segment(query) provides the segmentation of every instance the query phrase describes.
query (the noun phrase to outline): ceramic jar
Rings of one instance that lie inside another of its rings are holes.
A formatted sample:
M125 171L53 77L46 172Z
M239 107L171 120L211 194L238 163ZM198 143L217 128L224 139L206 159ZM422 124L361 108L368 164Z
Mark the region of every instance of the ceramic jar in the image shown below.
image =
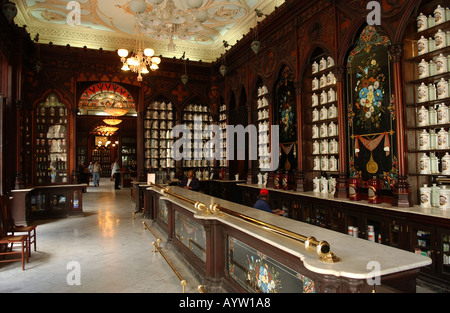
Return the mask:
M441 53L436 59L436 74L440 74L444 73L448 71L447 62L447 57L445 56Z
M429 125L437 125L437 113L434 107L432 106L428 108L429 112Z
M418 66L418 71L419 79L425 78L429 76L430 75L429 68L429 63L423 59L422 60Z
M328 96L326 91L324 89L320 95L320 104L326 104L328 100Z
M430 158L424 153L420 159L419 164L420 175L421 174L431 174L430 165Z
M329 170L332 171L336 171L338 170L337 159L336 160L335 156L331 156L329 159Z
M336 94L335 90L331 88L328 92L327 94L328 96L328 102L332 102L336 101Z
M443 99L448 97L448 83L444 78L440 78L442 79L437 83L437 99Z
M443 128L441 128L437 135L437 148L440 149L447 149L448 147L448 132Z
M448 112L449 114L449 108L443 103L439 105L437 112L437 120L438 124L447 124L449 121L449 117Z
M431 188L431 206L434 207L439 207L439 192L440 188L435 184L433 184Z
M432 174L436 174L439 173L439 169L438 164L439 166L439 161L435 154L436 153L431 153L430 156L430 170Z
M312 107L319 105L319 98L315 92L312 96Z
M424 36L420 36L422 37L418 40L418 55L422 55L423 54L428 53L429 49L428 42L428 38L427 40Z
M333 104L329 107L328 112L328 118L337 118L337 107Z
M430 134L425 129L419 134L418 147L419 145L419 150L429 150L430 148Z
M429 126L429 113L428 109L427 109L423 106L419 109L418 114L418 126Z
M335 64L334 59L330 56L328 56L327 59L327 68L333 67Z
M319 70L319 65L315 60L312 65L312 74L314 74L318 72Z
M422 13L421 12L417 18L417 26L418 32L420 32L426 30L428 27L428 21L427 16L426 16Z
M420 188L420 206L426 208L431 208L431 188L429 187L425 184L424 186Z
M435 44L435 48L436 50L441 49L446 47L446 33L439 29L437 33L436 33L434 38Z
M428 101L429 97L428 90L428 86L425 85L425 83L421 83L421 84L418 88L418 101L419 103Z
M447 189L445 185L442 185L439 191L439 208L445 210L449 209L450 207L450 189Z
M313 180L313 192L317 192L316 193L320 192L320 179L316 177Z
M442 158L441 162L442 166L442 174L446 175L450 175L450 156L447 151L446 153Z
M327 67L327 60L324 58L322 58L319 63L319 71L322 71L326 69Z

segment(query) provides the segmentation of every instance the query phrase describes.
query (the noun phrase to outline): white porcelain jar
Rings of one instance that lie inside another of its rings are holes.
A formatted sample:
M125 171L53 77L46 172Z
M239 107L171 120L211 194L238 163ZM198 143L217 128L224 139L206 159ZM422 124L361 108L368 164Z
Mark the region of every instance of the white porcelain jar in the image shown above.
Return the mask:
M322 88L326 86L327 84L327 78L324 73L320 78L319 83L319 88Z
M435 84L431 83L428 86L428 95L429 93L428 99L429 101L433 101L436 100L437 96L437 92Z
M328 128L326 124L324 122L320 127L319 133L319 137L321 138L328 137Z
M430 158L424 153L420 159L419 164L420 175L421 174L431 174L430 165Z
M431 206L434 207L439 207L439 192L440 188L435 184L433 184L431 188Z
M328 102L332 102L336 101L336 94L335 90L331 88L328 92L327 94L328 96Z
M422 55L423 54L428 53L429 49L428 42L428 38L427 40L424 36L420 36L422 37L418 40L418 55Z
M319 81L316 76L312 81L312 90L315 90L319 88Z
M441 104L440 104L437 110L437 120L438 124L447 124L449 121L449 117L448 112L449 114L449 108L443 103Z
M426 30L428 27L428 20L426 16L422 13L421 12L417 18L417 28L418 32L420 32Z
M450 156L447 151L446 153L442 158L441 162L442 166L442 174L446 175L450 175Z
M328 181L329 193L333 195L335 193L336 187L336 179L334 178L330 178Z
M435 26L435 20L434 15L429 15L427 19L428 23L428 28L431 28Z
M429 97L428 90L428 86L425 85L425 83L421 83L421 84L418 88L418 101L419 103L428 101Z
M317 155L320 154L320 145L318 141L313 141L312 149L312 153L313 155Z
M328 154L328 150L329 146L328 140L322 140L320 143L320 154Z
M315 92L312 96L312 107L319 105L319 98L317 94Z
M437 135L434 129L430 129L429 133L430 135L430 148L431 150L436 149L437 149Z
M423 106L419 109L418 114L418 126L429 126L429 113L428 109L427 109Z
M447 57L445 56L441 53L436 59L436 72L437 74L441 74L446 72L448 71L447 62Z
M315 61L314 63L313 61L312 68L312 74L314 74L318 72L319 70L319 64Z
M431 206L431 188L429 187L425 184L424 186L420 188L420 206L424 208L430 208Z
M320 104L326 104L328 100L327 92L324 89L320 95Z
M319 127L317 125L313 125L312 128L312 138L314 139L319 138Z
M319 171L320 170L320 166L321 162L320 163L320 159L318 156L314 158L313 163L313 170Z
M444 78L440 78L442 79L437 83L437 99L443 99L448 97L448 83Z
M419 150L429 150L430 148L430 137L429 133L425 130L424 130L419 134L418 147L419 145Z
M332 171L337 171L337 158L336 160L335 156L330 156L329 161L329 170Z
M328 118L337 118L338 114L337 111L337 107L333 104L329 107L328 112Z
M437 113L434 107L432 106L430 106L429 109L429 124L432 125L437 125Z
M439 191L439 208L445 210L450 209L450 189L447 189L445 185L442 185Z
M434 38L435 42L435 48L436 50L441 49L446 47L446 33L439 29L437 33L436 33Z
M313 192L320 192L320 179L316 177L313 180Z
M313 123L314 121L318 121L319 119L319 111L316 109L314 109L312 113L312 119Z
M322 71L326 69L327 67L327 60L324 58L322 58L319 63L319 71Z
M336 84L336 81L334 73L330 71L327 76L327 85L332 85Z
M432 174L436 174L439 173L439 169L438 164L439 166L439 161L435 154L436 153L431 153L430 156L430 170Z
M328 109L325 107L323 107L320 111L320 120L328 119Z
M328 171L329 161L327 157L326 156L322 156L321 159L321 170L324 171Z
M334 59L330 56L328 56L327 59L327 68L333 67L335 64Z
M448 149L448 132L443 128L441 128L437 135L437 148L440 149Z
M446 20L446 15L445 8L444 8L439 5L438 5L436 9L434 11L435 25L438 25L444 23Z
M332 139L331 141L330 139L329 146L329 153L332 154L338 154L339 150L338 143L338 141L334 139Z
M330 124L328 126L328 136L333 137L331 136L336 136L337 134L337 126L334 122L330 122Z
M320 192L322 193L326 193L327 195L328 191L328 181L325 177L321 177L320 182Z
M425 78L429 76L429 63L423 59L422 60L418 66L418 73L419 79Z

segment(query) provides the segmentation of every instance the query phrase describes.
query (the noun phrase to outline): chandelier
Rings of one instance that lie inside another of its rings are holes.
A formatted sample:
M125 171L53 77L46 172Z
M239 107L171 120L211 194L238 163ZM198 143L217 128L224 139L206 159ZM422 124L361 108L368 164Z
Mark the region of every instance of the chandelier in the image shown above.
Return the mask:
M168 50L174 52L176 47L173 41L174 39L189 40L193 36L204 29L203 22L207 21L208 15L206 10L198 10L203 4L203 0L186 0L188 10L182 10L177 8L173 0L148 0L152 5L152 11L147 11L145 1L141 0L130 0L130 8L135 14L136 22L140 31L158 40L165 39L169 39Z
M142 74L146 74L149 73L149 69L153 71L157 70L161 61L159 57L154 56L154 50L149 48L143 50L141 46L141 42L139 40L139 46L136 53L135 53L130 57L128 57L129 53L127 49L119 49L118 54L121 58L121 62L123 63L122 70L127 71L131 70L133 72L138 74L137 80L142 82Z

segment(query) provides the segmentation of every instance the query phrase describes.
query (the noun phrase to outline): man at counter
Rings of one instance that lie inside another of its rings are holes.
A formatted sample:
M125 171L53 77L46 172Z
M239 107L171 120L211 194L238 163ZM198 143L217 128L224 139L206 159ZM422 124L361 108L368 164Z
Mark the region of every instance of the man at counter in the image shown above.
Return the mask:
M283 210L277 209L273 210L271 209L269 204L268 203L268 199L269 191L266 189L261 189L259 198L254 205L254 208L257 209L278 215L284 215L286 212Z
M195 191L199 190L199 181L194 175L194 171L189 169L188 176L183 179L180 186L186 189L189 189Z

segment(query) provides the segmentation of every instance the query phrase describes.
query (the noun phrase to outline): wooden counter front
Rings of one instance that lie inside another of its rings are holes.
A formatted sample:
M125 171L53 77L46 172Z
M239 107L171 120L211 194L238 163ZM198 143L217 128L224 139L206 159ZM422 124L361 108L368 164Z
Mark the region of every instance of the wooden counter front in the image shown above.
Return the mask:
M380 274L375 277L381 277L381 286L374 286L379 290L386 285L407 292L415 292L415 280L420 268L431 264L430 258L388 246L378 244L298 221L264 212L228 201L177 187L170 187L171 192L191 200L187 201L162 192L157 186L147 189L154 199L153 214L157 225L167 234L167 238L180 253L205 280L205 284L209 290L224 290L234 292L369 292L374 288L369 282L373 280L375 269ZM323 263L315 252L308 252L302 243L269 231L262 227L228 214L213 215L200 212L193 207L193 202L203 203L208 207L217 203L222 207L285 230L327 241L331 246L331 251L342 260L335 264Z

